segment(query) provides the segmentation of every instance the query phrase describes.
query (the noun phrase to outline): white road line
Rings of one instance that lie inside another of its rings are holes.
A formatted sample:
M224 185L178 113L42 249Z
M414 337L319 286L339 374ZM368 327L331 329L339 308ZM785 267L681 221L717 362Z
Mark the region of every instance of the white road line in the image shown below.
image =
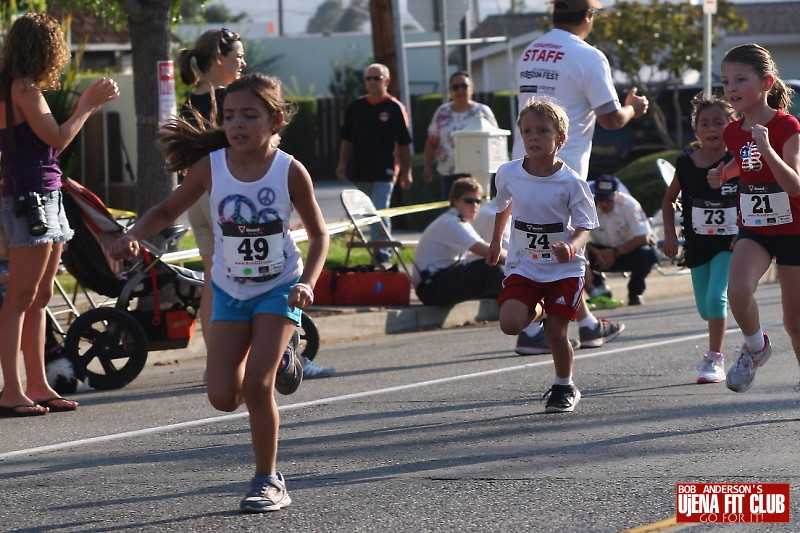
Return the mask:
M37 447L0 453L0 461L16 457L75 448L82 446L162 433L194 427L219 423L247 417L249 413L247 411L179 423L142 429ZM314 400L281 406L280 411L296 410L323 404L335 403L418 388L464 380L552 364L549 359L530 363L426 381ZM587 352L575 355L574 359L579 360L645 349L707 337L707 333L702 333L642 344L607 350ZM779 322L763 325L770 327L783 324ZM736 327L727 331L737 331Z

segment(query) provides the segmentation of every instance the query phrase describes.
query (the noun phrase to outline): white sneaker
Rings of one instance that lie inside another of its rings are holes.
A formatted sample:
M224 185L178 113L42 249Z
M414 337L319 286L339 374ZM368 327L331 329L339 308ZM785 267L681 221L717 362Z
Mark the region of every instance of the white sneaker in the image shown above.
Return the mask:
M708 351L698 365L699 373L696 383L717 383L723 381L725 377L723 354L718 352Z
M335 374L335 367L328 367L319 365L308 359L306 359L302 366L303 370L303 375L305 379L311 379L329 377Z
M765 332L764 334L765 346L760 352L752 353L745 344L739 349L740 355L735 364L728 372L726 382L727 387L735 392L745 392L752 386L757 368L765 364L771 355L771 345Z

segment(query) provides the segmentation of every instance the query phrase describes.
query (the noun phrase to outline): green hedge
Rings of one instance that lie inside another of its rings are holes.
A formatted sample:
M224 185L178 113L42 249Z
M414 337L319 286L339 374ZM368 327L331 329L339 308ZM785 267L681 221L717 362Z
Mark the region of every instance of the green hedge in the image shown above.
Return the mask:
M516 114L512 119L509 100L513 97L510 91L500 91L492 93L491 101L489 105L494 113L498 123L498 127L502 129L506 129L512 132L512 139L516 126ZM509 147L511 144L511 140L509 140Z
M282 134L281 149L292 155L307 166L313 162L316 156L316 145L315 140L317 136L317 122L318 104L316 98L306 97L293 97L286 100L296 105L297 113Z
M427 137L427 130L431 120L436 110L442 103L442 94L429 94L418 97L412 109L412 124L413 129L412 133L415 153L421 154L424 153L424 148Z

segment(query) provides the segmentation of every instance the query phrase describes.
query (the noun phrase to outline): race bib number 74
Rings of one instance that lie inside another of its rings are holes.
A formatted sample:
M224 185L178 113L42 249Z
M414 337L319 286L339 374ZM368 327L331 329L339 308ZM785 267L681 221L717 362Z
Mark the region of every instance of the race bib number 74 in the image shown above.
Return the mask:
M565 240L563 223L541 224L533 224L515 220L514 223L514 237L516 242L519 243L518 250L518 255L527 256L538 261L556 261L556 256L552 250L551 245Z

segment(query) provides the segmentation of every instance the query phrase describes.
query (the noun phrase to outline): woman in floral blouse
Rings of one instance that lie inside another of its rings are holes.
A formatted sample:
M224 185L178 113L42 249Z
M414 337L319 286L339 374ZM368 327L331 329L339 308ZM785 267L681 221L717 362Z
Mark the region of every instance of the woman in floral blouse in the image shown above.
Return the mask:
M449 85L452 101L441 105L435 112L428 129L428 135L425 146L424 155L424 180L430 182L433 178L433 161L435 156L438 163L436 169L440 176L442 199L448 199L452 183L457 179L469 174L455 174L455 149L452 133L463 129L477 116L481 114L495 126L498 124L492 111L488 106L472 101L473 87L469 74L462 70L451 75Z

